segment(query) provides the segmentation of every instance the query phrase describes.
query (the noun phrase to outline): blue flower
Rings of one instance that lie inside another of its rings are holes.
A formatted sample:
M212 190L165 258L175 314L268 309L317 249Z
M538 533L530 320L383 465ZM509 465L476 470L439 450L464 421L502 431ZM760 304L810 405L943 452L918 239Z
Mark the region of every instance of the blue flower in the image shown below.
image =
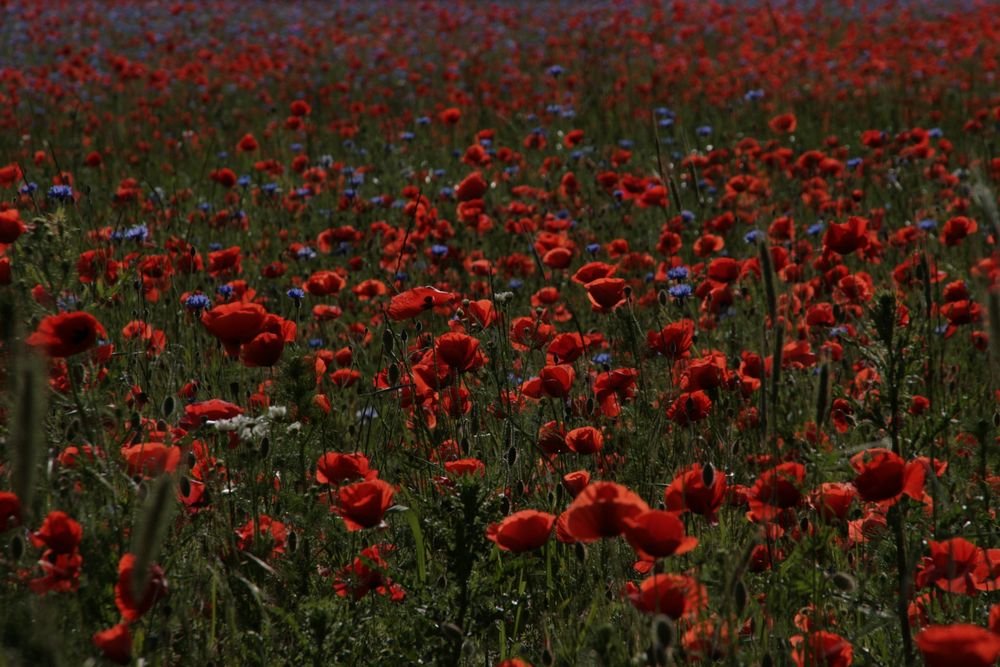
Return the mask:
M921 230L928 231L934 230L938 225L937 221L932 219L923 219L918 222L917 225Z
M679 300L682 300L690 296L693 292L692 288L689 284L684 283L672 286L668 289L668 293L675 298Z
M233 292L233 287L227 284L225 285L221 285L216 288L216 292L225 298L228 298Z
M763 236L763 232L759 230L755 229L748 232L744 235L744 241L748 244L754 244L758 242Z
M47 195L50 198L63 202L69 201L73 199L73 190L71 186L67 185L54 185L49 188Z
M683 266L673 267L667 271L667 277L672 280L683 280L687 278L689 274L688 268Z
M309 246L304 246L297 250L296 255L296 259L312 259L317 256L316 252Z
M294 300L298 301L304 298L305 294L304 290L298 287L294 287L289 289L286 293L288 297Z
M237 179L237 184L242 187L247 187L251 182L251 178L245 175L241 176Z
M37 183L31 182L21 186L19 190L19 194L30 194L36 191L38 187Z
M825 227L825 223L818 222L811 225L807 228L807 235L816 235L824 231Z
M696 128L696 134L701 137L706 137L712 134L712 127L707 125L703 125Z
M308 346L312 349L316 349L322 347L324 343L323 339L319 338L313 338L308 341Z
M210 298L203 294L196 294L188 297L188 298L185 302L185 306L189 309L197 311L207 308L211 305Z
M604 352L596 355L592 360L594 364L601 365L606 365L611 363L612 359L611 354Z
M598 243L591 243L586 246L586 251L592 255L598 253L602 246Z
M681 210L680 215L683 223L689 223L693 222L696 218L695 214L688 210Z
M856 168L863 163L863 159L856 157L854 158L850 158L846 163L847 168L852 170Z
M523 281L517 278L512 278L508 284L509 288L513 290L520 290L523 286Z
M565 71L563 67L559 65L554 65L548 68L548 72L551 76L556 77L560 76Z
M448 247L446 245L436 244L431 246L431 253L436 257L443 257L447 255L449 251Z

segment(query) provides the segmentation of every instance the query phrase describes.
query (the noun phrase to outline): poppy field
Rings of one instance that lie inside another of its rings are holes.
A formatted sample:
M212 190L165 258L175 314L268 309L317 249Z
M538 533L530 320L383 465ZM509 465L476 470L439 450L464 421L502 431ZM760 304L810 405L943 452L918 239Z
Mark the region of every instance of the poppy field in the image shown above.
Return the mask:
M1000 658L1000 6L992 2L530 2L0 1L0 545L0 665L724 665L990 667Z

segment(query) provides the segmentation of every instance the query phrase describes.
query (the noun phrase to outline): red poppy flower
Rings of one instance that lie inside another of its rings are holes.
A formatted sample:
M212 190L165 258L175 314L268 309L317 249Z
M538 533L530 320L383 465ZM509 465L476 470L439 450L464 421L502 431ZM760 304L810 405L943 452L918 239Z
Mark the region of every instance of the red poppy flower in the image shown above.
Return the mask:
M468 175L457 187L455 191L456 197L459 201L464 202L482 198L489 188L489 184L483 177L481 172L477 171Z
M851 216L845 223L831 223L826 232L823 239L824 247L841 255L847 255L857 250L866 248L868 244L867 228L868 220L857 216Z
M385 513L392 504L395 490L391 484L379 479L374 479L349 485L341 488L338 494L338 503L337 512L344 520L349 531L355 531L380 525Z
M463 333L451 332L439 336L435 342L435 351L439 360L456 371L465 372L481 366L485 360L479 351L480 341L473 337Z
M543 367L539 373L542 389L546 395L556 398L564 398L568 396L575 378L575 371L573 367L567 364L551 365Z
M691 576L664 573L652 575L644 580L638 587L630 584L626 592L633 605L639 610L647 614L663 614L674 620L694 617L708 605L707 589Z
M674 513L661 510L649 510L625 519L625 538L642 560L650 560L687 553L697 546L698 542L697 538L685 535L684 523Z
M31 541L37 547L46 547L57 554L71 554L78 548L82 540L83 531L81 525L62 511L52 511L47 515L40 528L31 535Z
M684 319L669 324L658 332L648 332L647 337L647 343L650 349L673 360L686 358L693 343L694 323L691 319Z
M240 140L237 145L237 150L240 152L253 152L259 148L259 144L253 135L247 132Z
M326 485L338 485L346 481L360 479L370 480L377 477L378 471L369 469L369 460L363 453L353 453L345 454L333 452L328 452L318 459L316 467L316 483Z
M1000 657L1000 636L985 629L971 624L931 625L916 635L914 639L928 667L992 667Z
M567 473L562 478L564 486L574 499L590 482L591 476L589 472L585 470L579 470Z
M167 593L167 585L162 568L155 564L151 565L146 579L147 583L141 596L137 597L133 589L133 585L135 558L133 554L125 553L120 560L118 568L118 578L115 588L115 603L124 620L131 623L137 620L150 609L155 602Z
M129 629L128 623L120 623L112 627L95 633L92 637L92 644L101 651L104 658L117 664L126 665L131 664L132 654L132 639Z
M602 278L590 282L585 285L593 311L600 313L609 313L625 302L624 288L626 283L623 279L613 278Z
M0 492L0 535L13 527L20 525L22 514L21 506L19 498L13 493L9 492Z
M99 338L103 338L107 335L102 325L90 314L78 311L45 317L39 324L36 330L26 341L29 345L41 347L49 357L66 358L85 351L94 346Z
M236 356L240 344L250 341L260 333L267 317L267 311L259 304L247 302L235 302L216 306L202 314L201 321L206 330L220 341L232 355Z
M315 296L326 296L337 293L343 288L345 281L339 274L333 271L322 270L314 272L304 284L303 286L308 293Z
M988 568L984 559L984 551L964 538L958 537L939 542L929 541L930 556L924 559L923 563L916 576L917 586L922 588L933 584L946 592L969 595L975 595L981 590L986 590L987 586L983 581L984 576L988 574Z
M16 162L0 167L0 186L9 187L17 184L23 177L22 171Z
M967 237L977 232L978 226L974 220L964 216L957 216L948 220L943 227L940 238L941 242L948 246L954 246L958 244Z
M825 631L811 632L807 637L798 634L790 639L792 647L792 659L798 667L847 667L853 663L853 647L851 643L842 637L833 633Z
M709 415L712 405L712 401L704 391L699 390L691 392L684 392L667 408L666 413L667 418L681 426L685 426L704 419Z
M796 131L797 123L796 116L792 113L786 113L774 117L769 120L768 125L773 132L781 134L790 134Z
M731 374L727 369L727 358L722 352L714 351L706 351L701 358L691 361L686 367L680 378L680 387L684 392L705 391L717 388L729 382Z
M856 489L850 484L834 482L829 482L822 484L810 494L810 502L824 520L829 521L845 519L853 501L858 495Z
M741 270L741 263L733 258L727 257L720 257L712 260L709 264L707 272L709 278L719 282L728 283L736 281L739 277Z
M145 442L123 447L121 452L127 463L127 468L129 475L149 478L167 472L174 472L181 461L181 448L172 446L157 442Z
M451 305L455 299L455 295L451 293L442 291L431 287L417 287L395 295L391 300L388 312L390 318L398 321L415 317L425 311L433 308Z
M805 477L805 467L801 464L788 461L762 473L748 493L749 511L748 516L751 520L759 522L774 520L783 511L797 506L802 498L801 487Z
M372 591L384 596L389 596L392 601L399 601L405 599L405 593L402 588L393 583L391 579L385 574L389 566L381 554L394 548L390 545L375 545L362 550L360 554L351 564L337 572L333 588L338 596L343 597L351 596L354 600L359 600Z
M180 423L181 427L185 429L193 429L209 421L230 419L244 412L242 408L230 402L215 398L187 405L184 410L184 416Z
M530 509L517 512L507 517L498 524L491 524L487 530L487 538L496 543L500 549L517 553L538 549L547 542L557 517L551 514Z
M700 464L696 463L680 472L665 490L664 499L666 508L674 513L687 511L704 516L711 521L715 521L715 516L725 497L727 486L725 475L712 470L710 474Z
M894 502L904 493L916 500L922 500L926 469L920 462L914 461L907 464L896 454L884 448L872 448L856 454L850 461L852 466L858 474L853 483L862 499L868 502Z
M591 426L586 426L571 430L566 434L565 443L570 450L579 454L583 454L587 455L596 453L603 448L603 435L601 431Z
M579 284L584 285L599 279L612 277L616 271L618 267L602 262L591 262L584 265L577 270L572 277L573 281Z
M280 360L285 344L284 339L278 334L267 332L262 332L240 347L240 359L244 366L252 368L259 367L272 367Z
M603 538L612 537L622 534L626 527L625 520L649 510L648 505L636 494L624 486L610 482L592 482L581 491L564 513L567 533L575 540L581 542L592 542Z
M27 227L21 219L17 209L0 210L0 244L13 244L21 235L27 231Z
M262 514L253 519L253 517L237 531L237 548L244 551L249 549L258 535L263 537L271 547L269 554L269 558L275 558L285 553L285 549L288 533L288 529L285 524L266 515Z

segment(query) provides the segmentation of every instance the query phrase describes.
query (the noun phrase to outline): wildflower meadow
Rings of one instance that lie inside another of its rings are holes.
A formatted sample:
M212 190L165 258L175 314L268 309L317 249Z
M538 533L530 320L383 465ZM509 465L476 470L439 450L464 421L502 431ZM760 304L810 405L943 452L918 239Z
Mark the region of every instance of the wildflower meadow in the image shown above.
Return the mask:
M987 1L627 0L330 0L0 0L0 667L48 665L431 665L496 667L726 665L991 667L1000 656L1000 3Z

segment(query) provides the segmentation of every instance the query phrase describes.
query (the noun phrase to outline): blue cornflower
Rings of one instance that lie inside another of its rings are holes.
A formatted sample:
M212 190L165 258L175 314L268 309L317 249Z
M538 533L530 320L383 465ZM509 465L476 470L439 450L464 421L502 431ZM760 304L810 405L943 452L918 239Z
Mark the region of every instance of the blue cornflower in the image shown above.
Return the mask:
M563 67L559 65L554 65L548 68L548 72L551 76L556 77L560 76L565 71Z
M30 194L34 192L38 189L38 184L34 182L30 182L22 186L18 189L20 194Z
M47 195L50 198L65 202L73 199L73 191L71 186L67 185L54 185L49 188Z
M672 280L683 280L687 278L689 274L688 268L683 266L673 267L667 271L667 277Z
M513 290L518 290L522 288L524 283L521 279L516 278L512 278L508 284L509 288Z
M237 179L237 184L241 187L247 187L251 182L251 178L245 175L241 176Z
M446 245L436 244L431 246L431 253L436 257L443 257L447 255L449 251L448 247Z
M312 259L317 256L316 252L309 246L303 246L297 250L296 255L296 259Z
M274 194L278 192L279 187L277 183L270 182L263 185L260 189L266 194Z
M217 286L216 292L225 298L227 298L232 295L233 291L233 287L227 284Z
M313 338L308 341L308 346L312 349L316 349L322 347L324 343L323 339L319 338Z
M586 251L592 255L598 253L602 246L598 243L591 243L586 246Z
M744 241L748 244L754 244L758 242L763 236L763 232L759 230L755 229L748 232L744 235Z
M706 137L712 134L712 127L707 125L703 125L696 128L696 134L701 137Z
M681 210L680 214L682 221L687 224L693 222L696 218L695 214L688 210Z
M304 290L298 287L294 287L289 289L286 293L288 297L296 301L299 301L304 298L305 294Z
M416 119L416 124L423 126L431 124L431 119L426 116L421 116Z
M824 231L825 227L825 223L817 222L807 228L807 235L816 235Z
M185 302L185 306L189 309L197 311L207 308L211 305L210 298L203 294L195 294L188 297L188 298Z
M611 363L612 359L611 354L604 352L596 355L592 360L594 364L601 365L607 365Z
M693 292L692 288L689 284L684 283L672 286L668 289L668 293L675 298L679 300L682 300L690 296Z
M923 219L918 222L917 225L921 230L928 231L934 230L938 225L937 221L933 219Z
M863 159L856 157L854 158L850 158L846 163L847 168L852 170L856 168L863 163Z

